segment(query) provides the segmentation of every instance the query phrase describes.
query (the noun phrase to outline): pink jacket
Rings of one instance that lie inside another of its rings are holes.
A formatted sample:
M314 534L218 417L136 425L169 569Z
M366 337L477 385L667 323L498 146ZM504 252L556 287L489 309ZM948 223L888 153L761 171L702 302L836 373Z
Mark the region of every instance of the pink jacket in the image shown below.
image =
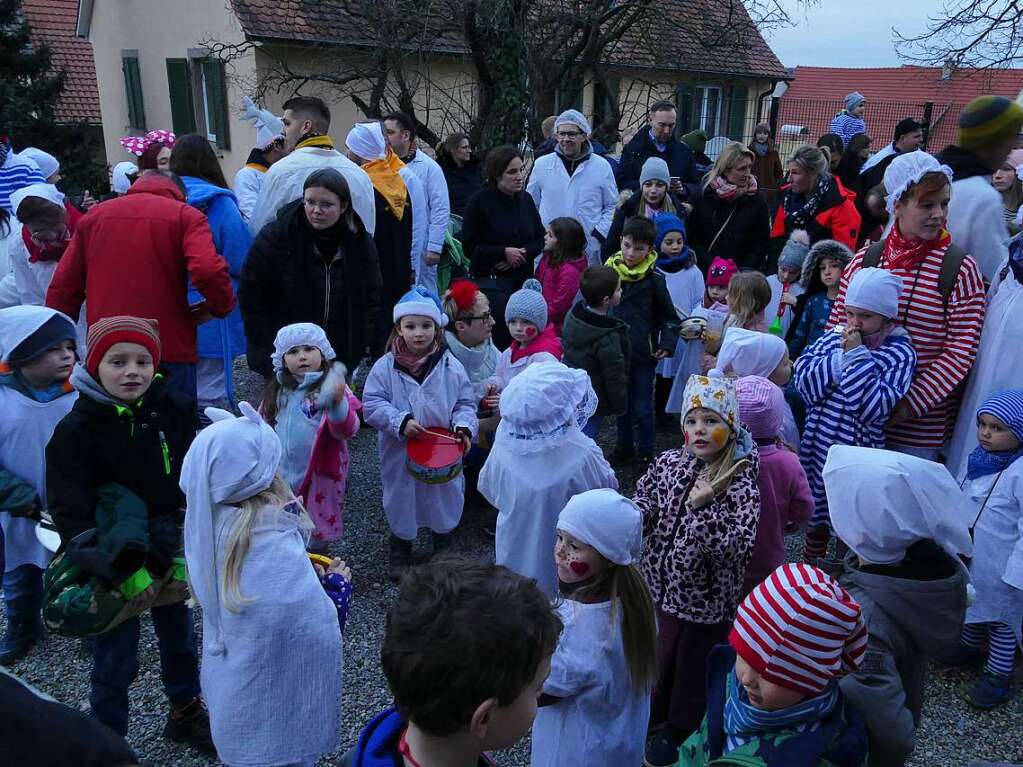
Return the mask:
M548 310L548 323L554 326L556 334L560 336L564 319L574 303L580 284L582 272L586 269L588 264L585 257L565 262L553 267L549 264L549 254L545 253L542 257L536 271L536 278L540 281L543 295L546 301Z
M805 472L797 455L787 448L771 445L760 447L760 467L757 481L760 495L761 509L752 556L746 570L743 586L743 595L747 594L785 561L784 530L789 527L801 525L808 521L814 509L814 503Z
M302 498L306 509L315 524L315 529L311 536L313 540L326 541L339 539L343 531L343 514L349 463L347 440L355 436L359 429L358 413L364 406L350 391L345 390L349 406L348 414L344 421L334 422L324 415L315 437L306 474L295 494Z

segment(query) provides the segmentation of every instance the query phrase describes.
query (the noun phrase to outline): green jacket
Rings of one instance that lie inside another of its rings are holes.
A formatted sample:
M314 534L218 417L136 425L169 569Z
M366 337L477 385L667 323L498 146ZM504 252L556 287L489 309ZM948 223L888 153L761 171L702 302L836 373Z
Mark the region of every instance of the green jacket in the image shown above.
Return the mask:
M562 331L563 361L567 366L585 370L598 397L597 416L622 415L628 410L628 369L631 345L628 326L622 320L609 316L600 315L587 309L582 302L577 302L566 316Z
M862 720L852 709L847 709L842 698L831 713L822 719L815 729L801 732L790 729L767 733L723 755L725 743L724 710L728 692L727 677L735 665L735 651L727 644L713 649L708 661L708 701L707 712L699 730L682 745L677 767L858 767L866 764L867 750L867 732Z

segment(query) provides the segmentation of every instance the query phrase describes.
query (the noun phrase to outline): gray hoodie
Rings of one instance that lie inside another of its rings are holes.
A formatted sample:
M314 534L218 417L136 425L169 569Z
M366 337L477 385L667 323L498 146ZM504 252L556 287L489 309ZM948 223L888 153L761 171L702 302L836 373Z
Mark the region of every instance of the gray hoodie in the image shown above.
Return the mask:
M865 719L870 735L869 767L901 767L913 750L915 733L920 717L930 659L948 655L955 647L962 629L967 602L965 569L932 541L921 541L910 547L902 564L890 566L859 566L857 556L850 551L838 580L861 606L869 634L868 648L859 672L841 679L840 688L847 700Z

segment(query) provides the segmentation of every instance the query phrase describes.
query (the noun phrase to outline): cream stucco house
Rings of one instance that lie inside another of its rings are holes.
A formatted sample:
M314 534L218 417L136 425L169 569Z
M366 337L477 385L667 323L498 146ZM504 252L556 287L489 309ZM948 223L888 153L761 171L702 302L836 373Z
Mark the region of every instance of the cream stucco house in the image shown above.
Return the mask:
M93 46L107 155L112 163L127 157L117 138L158 128L205 133L218 150L228 179L246 160L254 135L251 127L237 118L240 100L274 69L274 61L286 60L291 70L301 72L339 66L347 56L356 61L366 48L357 25L341 9L343 4L308 0L79 0L78 35L88 37ZM774 85L790 77L738 4L706 0L660 0L657 11L674 19L670 34L659 33L656 22L625 37L606 57L605 67L614 74L599 91L592 82L579 83L573 91L559 94L555 109L577 106L599 122L609 98L616 99L623 131L643 123L647 104L664 97L679 104L679 134L702 127L708 135L748 140L755 122L766 117ZM459 123L475 96L474 67L457 37L446 35L431 41L418 65L416 105L418 114L439 136L466 127ZM354 122L366 118L353 102L320 84L300 88L325 98L333 111L331 135L340 141ZM227 63L211 56L204 44L212 40L246 49ZM736 24L744 28L741 45L726 48L713 41ZM276 112L296 88L293 84L284 92L268 89L263 104Z

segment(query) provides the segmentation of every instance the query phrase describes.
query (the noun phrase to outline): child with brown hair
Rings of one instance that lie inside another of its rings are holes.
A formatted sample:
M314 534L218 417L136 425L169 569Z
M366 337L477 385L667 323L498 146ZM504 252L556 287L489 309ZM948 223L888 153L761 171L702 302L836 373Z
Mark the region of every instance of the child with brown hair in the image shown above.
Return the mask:
M578 293L582 274L587 267L586 246L586 236L582 226L574 217L557 217L546 226L544 241L544 250L536 270L536 278L541 284L543 296L547 303L548 323L553 326L555 333L560 336L566 315L572 306Z

